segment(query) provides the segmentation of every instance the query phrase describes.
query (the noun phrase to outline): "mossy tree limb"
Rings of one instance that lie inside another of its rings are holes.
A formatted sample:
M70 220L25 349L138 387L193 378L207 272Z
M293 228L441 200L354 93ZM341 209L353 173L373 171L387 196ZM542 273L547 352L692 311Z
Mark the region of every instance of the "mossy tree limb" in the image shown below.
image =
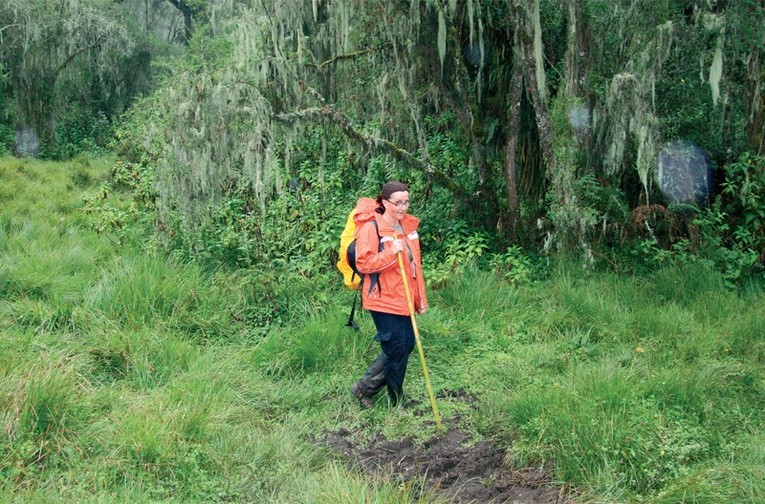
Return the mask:
M321 107L313 107L286 113L279 113L272 116L277 120L286 124L294 124L299 121L315 121L328 120L340 130L347 137L359 143L366 150L388 155L407 166L425 173L429 177L433 178L436 183L447 189L462 202L467 204L469 200L468 196L461 187L456 184L444 173L434 165L421 159L407 150L387 139L377 137L363 132L353 125L352 121L347 115L331 105L324 102Z

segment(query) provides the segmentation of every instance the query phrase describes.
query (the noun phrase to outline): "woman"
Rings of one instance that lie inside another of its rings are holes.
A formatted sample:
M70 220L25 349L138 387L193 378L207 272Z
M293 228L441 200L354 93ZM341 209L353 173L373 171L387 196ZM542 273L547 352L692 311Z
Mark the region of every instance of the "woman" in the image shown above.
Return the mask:
M396 180L385 184L376 199L378 207L372 216L358 216L359 221L367 220L356 231L356 268L365 275L362 290L362 306L370 312L377 330L375 338L381 343L382 352L369 368L364 376L352 387L351 392L360 402L362 407L368 408L373 405L372 397L386 385L391 404L396 405L403 397L403 385L409 355L414 348L415 338L407 296L398 261L398 253L402 256L408 286L415 311L421 315L427 307L417 228L420 220L406 212L409 206L409 194L407 185Z

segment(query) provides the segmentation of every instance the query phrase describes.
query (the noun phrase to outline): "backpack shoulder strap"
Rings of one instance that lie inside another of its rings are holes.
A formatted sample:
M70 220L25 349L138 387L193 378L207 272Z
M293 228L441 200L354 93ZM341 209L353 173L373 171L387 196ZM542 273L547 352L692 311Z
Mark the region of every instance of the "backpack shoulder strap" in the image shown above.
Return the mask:
M359 331L359 327L354 319L357 297L358 296L354 296L352 308L346 325L352 327L354 330ZM370 276L370 285L369 292L370 294L379 283L379 273L372 273ZM372 219L378 239L378 252L381 252L384 248L379 235L379 227L376 219ZM354 249L353 253L355 254L355 239L349 247L349 251L352 246ZM359 275L362 279L363 284L363 275L357 273L354 268L353 276ZM360 294L361 289L359 289Z
M370 286L368 292L370 294L379 283L379 273L372 273L370 276ZM380 238L379 231L379 227L376 219L372 219L377 235L378 241L378 253L383 251L384 246Z

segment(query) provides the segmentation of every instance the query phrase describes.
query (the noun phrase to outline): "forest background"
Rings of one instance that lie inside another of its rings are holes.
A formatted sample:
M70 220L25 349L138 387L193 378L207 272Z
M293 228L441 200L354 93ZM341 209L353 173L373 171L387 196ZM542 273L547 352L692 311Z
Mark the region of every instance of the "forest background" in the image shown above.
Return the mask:
M248 326L237 338L262 346L292 322L295 296L308 298L305 317L342 288L335 270L339 231L358 196L373 196L385 180L404 179L411 187L413 213L422 219L425 276L446 307L460 280L479 293L488 285L572 294L566 275L607 275L697 286L700 278L738 306L759 292L765 259L765 3L760 0L602 0L219 1L147 0L1 0L0 7L0 152L18 158L3 169L5 187L29 170L26 158L65 162L87 224L117 254L156 254L216 286L222 275L245 292L230 320L184 318L184 328L204 346L227 335L222 326ZM640 390L642 412L662 426L651 432L667 449L638 463L629 458L644 449L628 440L588 467L566 468L564 447L540 440L554 422L530 405L508 407L512 421L484 430L527 447L523 462L555 460L558 480L592 489L599 499L643 499L670 494L716 465L710 462L740 452L722 435L709 437L707 402L684 377L674 384L693 398L692 421L675 411L683 408L655 390ZM14 488L40 489L71 456L71 430L62 417L83 415L66 409L68 377L57 394L36 404L29 388L5 389L3 474ZM51 283L28 280L10 252L24 229L18 214L4 214L3 310L23 341L42 333L81 332L77 304L133 327L155 319L111 292L134 312L109 313L110 301L51 294ZM750 314L741 333L717 335L705 343L730 358L731 347L739 357L718 369L726 392L733 382L753 408L763 400L762 374L754 370L763 357L761 315ZM156 486L131 488L140 495L168 496L183 471L223 472L193 438L183 466L157 464L162 449L121 454L158 478ZM588 359L611 331L580 321L582 306L575 303L577 323L551 321L545 328ZM88 352L113 376L126 377L140 339ZM760 425L762 421L748 406L717 425ZM94 485L102 490L138 476L121 470ZM754 477L762 472L762 456L747 451ZM571 372L565 363L543 358L558 373ZM104 279L85 283L105 296ZM574 407L549 391L539 396ZM309 361L299 359L301 374L312 370ZM23 192L6 189L3 202ZM611 475L611 464L630 466ZM91 320L87 332L105 329ZM3 372L19 379L10 363ZM147 259L146 276L157 265Z

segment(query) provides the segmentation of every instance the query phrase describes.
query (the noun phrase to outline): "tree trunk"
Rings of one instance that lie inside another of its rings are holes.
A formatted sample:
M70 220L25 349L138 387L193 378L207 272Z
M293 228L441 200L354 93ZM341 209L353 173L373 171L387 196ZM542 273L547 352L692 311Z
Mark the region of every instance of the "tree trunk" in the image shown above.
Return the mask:
M184 32L185 38L185 43L188 43L192 35L193 31L193 15L194 13L191 7L187 4L185 0L168 0L173 6L180 11L183 17L185 30Z
M29 74L25 73L19 77L16 84L18 95L17 101L20 111L20 123L17 127L20 131L24 131L28 138L35 137L39 142L39 146L49 148L54 144L55 136L54 103L55 98L54 91L59 72L55 72L45 69L33 69ZM37 156L37 150L30 155Z
M749 58L746 100L746 123L745 127L747 136L747 147L751 152L761 155L765 153L765 63L763 60L763 53L759 48L755 48Z
M463 62L459 51L455 51L456 55L453 60L454 70L454 76L448 84L442 79L436 80L441 95L446 105L458 118L463 132L469 140L472 153L470 161L478 176L478 182L476 190L478 197L473 197L474 201L470 203L470 207L476 209L483 218L493 218L498 215L498 203L493 195L494 182L499 175L492 171L486 161L486 136L483 126L484 122L481 116L481 105L475 95L466 66ZM496 221L489 222L483 221L488 229L496 227Z
M591 167L590 156L592 150L593 134L590 126L591 118L588 91L588 78L590 71L590 35L589 24L583 10L583 0L568 0L568 23L567 50L565 58L565 94L573 101L579 101L575 109L570 111L570 123L573 128L578 147L584 152L587 158L586 167Z
M582 95L582 90L586 90L587 66L586 56L588 53L588 39L582 15L582 0L567 0L568 6L568 42L565 60L565 75L566 83L565 90L568 97L577 97Z
M517 38L514 51L512 84L509 103L508 126L508 133L505 148L505 170L507 197L509 216L507 224L507 234L513 239L516 235L520 211L520 207L518 194L516 157L519 137L519 128L521 112L521 104L523 89L523 61Z
M534 44L534 16L539 14L538 5L538 0L524 0L520 9L515 9L520 16L519 44L518 45L521 55L526 91L533 106L538 130L541 150L546 167L546 177L551 180L555 164L553 148L553 135L546 103L547 90L545 82L540 82L537 78L537 65L541 63L536 58ZM516 4L520 1L515 0Z

